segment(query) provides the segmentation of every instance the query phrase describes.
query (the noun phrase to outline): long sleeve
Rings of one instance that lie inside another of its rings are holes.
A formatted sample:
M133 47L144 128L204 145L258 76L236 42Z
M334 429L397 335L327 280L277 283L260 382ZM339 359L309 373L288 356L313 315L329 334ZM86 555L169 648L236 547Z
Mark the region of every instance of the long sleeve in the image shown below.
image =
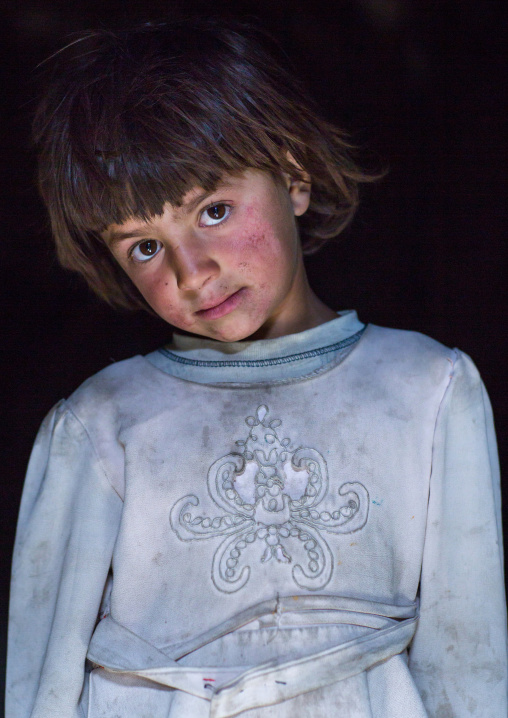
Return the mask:
M53 409L44 422L36 440L28 469L19 517L13 562L9 635L6 706L6 718L73 718L79 714L78 704L83 685L85 658L89 641L94 628L110 564L121 513L122 501L112 487L84 427L62 401Z
M507 718L507 648L498 462L492 414L488 398L475 366L467 356L459 353L438 415L435 434L426 534L420 588L421 618L410 652L410 668L431 718Z

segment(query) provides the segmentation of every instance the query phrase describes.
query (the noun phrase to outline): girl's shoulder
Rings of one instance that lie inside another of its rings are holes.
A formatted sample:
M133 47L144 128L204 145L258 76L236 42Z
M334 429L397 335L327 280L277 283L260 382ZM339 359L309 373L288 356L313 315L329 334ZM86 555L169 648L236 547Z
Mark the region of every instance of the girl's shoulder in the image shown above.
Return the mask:
M431 397L439 403L447 393L456 396L460 394L470 395L480 390L485 391L478 369L469 355L458 348L451 348L420 332L388 328L369 324L362 338L351 357L354 361L356 372L378 386L382 385L387 391L408 393L412 391L422 397Z
M371 350L375 349L376 351L387 355L397 363L406 361L425 364L441 364L445 362L455 362L461 352L455 348L451 348L423 333L416 331L384 327L368 323L365 334L369 341Z
M113 426L121 420L125 423L129 416L135 417L140 413L140 408L150 403L152 396L159 396L162 390L161 383L164 379L159 371L154 367L140 354L128 359L112 363L85 380L63 403L66 410L71 412L85 425Z
M432 395L436 401L441 402L446 395L455 408L473 403L488 403L487 393L480 373L472 358L465 352L457 348L450 348L424 334L413 331L385 328L369 324L365 334L366 341L363 347L364 361L372 367L378 367L376 382L383 382L385 386L398 386L402 385L415 387L420 397Z

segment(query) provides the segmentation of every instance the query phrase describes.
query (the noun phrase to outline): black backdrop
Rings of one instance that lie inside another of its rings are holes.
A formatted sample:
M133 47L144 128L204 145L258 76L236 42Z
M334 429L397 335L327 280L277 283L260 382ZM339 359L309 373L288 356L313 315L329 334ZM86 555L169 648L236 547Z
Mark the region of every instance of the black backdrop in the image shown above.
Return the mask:
M328 118L349 129L356 143L370 151L369 161L387 164L391 171L380 184L365 189L360 214L343 238L307 261L311 283L320 297L335 309L356 308L364 321L421 331L471 354L483 375L494 406L502 467L508 469L508 390L505 374L508 334L504 326L507 303L505 272L508 250L506 113L504 107L506 71L506 29L501 2L458 0L336 0L330 5L322 0L186 0L148 0L133 2L121 0L3 0L3 55L0 71L2 92L1 173L2 238L0 242L3 298L2 386L3 400L1 507L2 511L0 608L4 633L10 558L24 470L37 427L50 407L92 373L113 361L153 349L168 338L167 326L145 314L114 313L91 296L80 280L62 271L54 260L46 219L34 185L34 156L28 140L35 65L68 41L70 33L93 27L115 27L120 24L162 19L182 10L206 14L212 9L241 17L256 16L281 41Z

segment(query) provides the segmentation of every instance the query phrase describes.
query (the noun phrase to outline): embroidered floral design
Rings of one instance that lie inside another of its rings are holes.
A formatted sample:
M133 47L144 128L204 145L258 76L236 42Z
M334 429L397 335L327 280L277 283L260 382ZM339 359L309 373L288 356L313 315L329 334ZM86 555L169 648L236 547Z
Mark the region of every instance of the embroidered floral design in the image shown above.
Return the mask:
M172 528L181 541L203 540L222 537L223 541L215 551L212 568L212 580L219 590L228 593L239 591L249 580L251 569L242 558L252 544L261 543L259 558L262 563L273 560L282 564L290 564L294 553L305 556L305 567L298 563L292 567L292 578L301 589L318 590L327 585L333 573L333 555L322 531L334 534L349 534L362 528L368 519L369 496L365 487L359 482L341 484L337 494L344 500L336 510L328 511L321 505L328 492L329 485L326 460L315 448L291 448L289 438L280 438L277 429L283 423L278 419L268 420L268 406L260 405L255 416L249 416L245 421L249 428L248 438L236 441L239 451L222 457L210 467L207 479L209 496L222 513L214 517L193 514L190 508L199 506L198 496L188 495L178 500L171 510L170 519Z

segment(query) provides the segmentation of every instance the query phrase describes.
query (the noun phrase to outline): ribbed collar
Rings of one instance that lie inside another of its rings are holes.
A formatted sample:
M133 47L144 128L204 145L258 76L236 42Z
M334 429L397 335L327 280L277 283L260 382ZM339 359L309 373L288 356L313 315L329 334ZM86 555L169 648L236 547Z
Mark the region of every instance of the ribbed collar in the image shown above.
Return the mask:
M311 329L273 339L226 343L203 337L174 333L171 343L146 356L150 362L167 373L180 378L200 383L253 383L281 381L298 378L317 371L351 347L360 337L365 327L359 320L354 310L339 312L337 318Z

